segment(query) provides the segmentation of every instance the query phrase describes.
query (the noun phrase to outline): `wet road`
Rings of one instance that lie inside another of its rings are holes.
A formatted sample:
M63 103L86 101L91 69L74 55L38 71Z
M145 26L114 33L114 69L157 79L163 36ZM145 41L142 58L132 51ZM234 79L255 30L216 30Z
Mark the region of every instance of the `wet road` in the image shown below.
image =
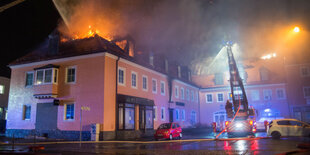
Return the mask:
M297 148L296 145L302 143L310 143L310 138L306 137L297 137L293 138L282 138L278 140L268 139L260 139L236 140L237 139L229 140L230 139L222 140L187 140L161 141L157 142L153 141L143 142L111 142L89 143L83 143L81 148L78 143L72 144L73 143L55 144L44 144L45 149L40 151L36 152L36 154L47 154L45 153L54 154L265 154L275 154L288 152L295 151L299 151L302 149ZM27 150L27 146L16 146L16 149L23 153ZM10 146L0 146L0 150L10 149ZM310 152L303 152L300 154L310 154ZM4 153L3 151L0 153Z

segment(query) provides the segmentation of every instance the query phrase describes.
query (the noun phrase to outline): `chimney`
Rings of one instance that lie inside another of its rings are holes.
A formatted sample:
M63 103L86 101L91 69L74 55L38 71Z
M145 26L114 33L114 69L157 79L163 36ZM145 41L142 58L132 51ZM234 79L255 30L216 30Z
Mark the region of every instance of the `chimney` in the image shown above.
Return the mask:
M59 49L59 45L60 39L58 31L55 31L51 33L48 37L49 38L48 43L48 55L53 55L57 54Z
M149 64L152 66L154 66L154 56L153 52L149 52Z

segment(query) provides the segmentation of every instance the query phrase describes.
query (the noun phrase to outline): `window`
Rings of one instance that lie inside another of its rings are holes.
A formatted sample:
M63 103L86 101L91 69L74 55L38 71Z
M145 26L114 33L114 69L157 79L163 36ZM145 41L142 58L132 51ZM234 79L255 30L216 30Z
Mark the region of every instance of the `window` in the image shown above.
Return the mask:
M0 94L4 94L4 89L5 89L4 85L0 85Z
M282 89L278 89L276 90L277 98L280 99L285 99L285 93L283 87Z
M198 92L196 90L196 102L198 102L199 96L198 97Z
M190 98L189 89L186 89L186 98L189 102L190 100Z
M221 93L218 93L217 96L217 102L223 102L224 100L224 96L223 95L225 94Z
M193 111L191 113L191 118L190 123L193 125L197 124L196 123L196 113L197 112Z
M123 104L118 104L118 129L124 130L122 129L131 129L131 130L135 129L135 108L134 104L127 104L121 103Z
M163 106L161 109L161 120L165 120L165 108Z
M206 94L206 103L212 103L212 94Z
M131 75L131 87L133 88L137 88L137 73L136 72L132 72Z
M304 93L304 97L306 98L310 98L310 87L304 87L303 91Z
M161 95L165 95L165 82L163 81L160 82L160 87Z
M66 82L69 83L75 83L76 81L76 68L74 67L68 67L66 70Z
M259 90L253 90L252 89L251 94L252 101L259 101Z
M65 120L74 120L74 108L75 110L74 104L65 104Z
M30 120L31 116L31 106L29 105L24 105L23 108L23 120Z
M142 86L143 90L147 91L148 87L147 83L148 79L147 81L147 76L144 76L143 74L142 79Z
M32 72L27 72L26 75L26 82L25 86L32 86L33 84L34 73Z
M223 77L223 73L218 73L216 74L215 75L215 80L214 78L215 85L223 85L224 83Z
M179 87L177 86L175 86L175 97L178 98L179 98Z
M185 110L183 108L181 112L182 121L185 121Z
M176 109L175 112L176 117L176 121L179 121L179 109Z
M272 91L269 89L265 90L263 90L264 100L271 100L272 98Z
M289 121L285 121L287 120L283 121L278 121L277 124L280 125L290 125Z
M154 123L153 114L153 106L146 106L140 105L139 108L139 127L140 131L142 129L153 129L153 121Z
M58 69L54 68L48 68L50 69L46 69L36 70L36 81L35 83L36 85L45 84L57 83L58 73ZM26 86L28 86L32 85L33 74L32 72L28 72L27 74L26 72Z
M125 84L125 69L120 67L118 69L118 84L124 86Z
M191 101L194 101L194 92L195 91L191 90Z
M300 71L301 73L302 78L303 77L307 77L310 76L310 71L309 67L301 67Z
M185 100L184 99L184 88L181 88L181 99Z
M157 80L156 79L152 79L152 91L153 93L157 93Z

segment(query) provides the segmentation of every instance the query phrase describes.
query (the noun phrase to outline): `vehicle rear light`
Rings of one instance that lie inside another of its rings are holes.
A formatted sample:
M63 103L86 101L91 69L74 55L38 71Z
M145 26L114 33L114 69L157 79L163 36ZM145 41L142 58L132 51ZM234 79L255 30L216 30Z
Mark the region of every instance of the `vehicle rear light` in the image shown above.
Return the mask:
M229 123L229 121L226 121L225 124L227 127Z
M254 128L251 130L255 133L256 132L256 128Z
M253 125L253 121L251 120L249 121L250 125Z

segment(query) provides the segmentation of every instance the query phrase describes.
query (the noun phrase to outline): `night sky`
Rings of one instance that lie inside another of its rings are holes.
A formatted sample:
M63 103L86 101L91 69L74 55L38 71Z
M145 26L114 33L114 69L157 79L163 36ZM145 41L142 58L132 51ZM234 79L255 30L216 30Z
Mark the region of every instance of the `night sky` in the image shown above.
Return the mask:
M105 17L115 15L121 15L121 20L114 20L113 27L119 30L123 30L134 38L138 47L146 46L155 52L169 53L173 58L184 62L188 60L187 64L192 64L199 63L205 66L206 57L215 56L221 48L224 38L229 34L232 39L239 43L241 50L248 56L259 56L265 52L274 51L278 45L284 47L280 50L287 49L296 53L300 51L309 52L310 9L310 0L203 0L108 0L102 1L96 0L81 0L81 6L85 8L91 3L95 4L90 9L94 15L100 14L100 10L106 9L110 11L108 15L101 12ZM0 67L0 76L10 77L10 69L6 67L9 63L22 56L34 49L48 37L48 35L60 25L62 21L58 12L51 0L27 0L0 13L1 22L0 27L1 40L0 49L1 56ZM279 30L293 26L295 24L301 26L304 35L299 41L299 49L289 49L285 47L289 44L279 44L279 39L283 38L282 34ZM0 0L0 7L13 1L14 0ZM103 7L97 7L103 2L109 2L110 5L103 5ZM79 9L78 13L84 15L86 14ZM83 10L87 13L91 14L89 10ZM73 15L77 13L72 11ZM78 1L70 1L76 3ZM75 16L79 20L79 16Z
M46 39L49 34L56 28L60 18L58 12L51 1L43 0L27 0L0 13L1 24L0 25L1 42L0 51L1 56L0 67L0 76L10 77L10 70L7 66L11 62L20 57L24 55L39 44ZM0 7L13 1L13 0L0 0Z

